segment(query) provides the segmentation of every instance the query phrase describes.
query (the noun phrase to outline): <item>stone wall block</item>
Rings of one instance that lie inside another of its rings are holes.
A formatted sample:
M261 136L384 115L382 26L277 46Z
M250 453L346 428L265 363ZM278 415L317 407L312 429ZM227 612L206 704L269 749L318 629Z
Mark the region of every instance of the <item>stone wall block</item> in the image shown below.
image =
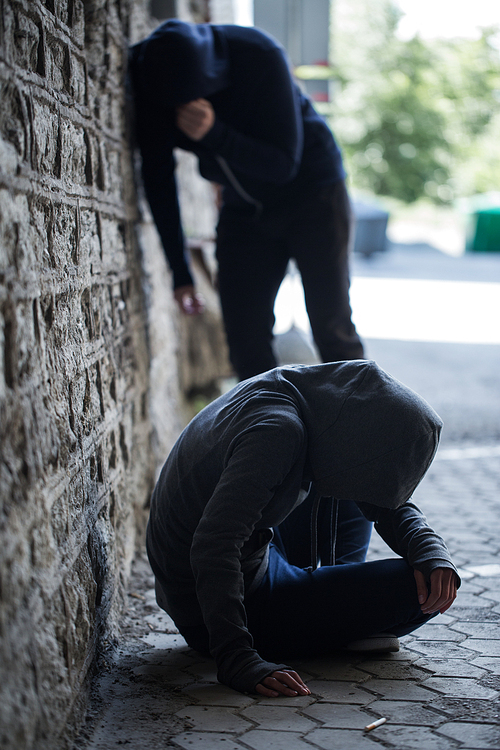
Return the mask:
M60 177L65 180L71 181L82 185L87 183L87 147L85 133L84 129L67 120L61 120L59 141L61 170L60 171Z
M100 389L101 407L104 419L107 412L116 409L116 377L115 370L111 362L109 352L105 350L102 357L96 365L100 366L98 368L100 383ZM106 451L103 452L106 456Z
M78 104L84 106L87 102L87 82L85 60L74 55L70 59L70 88L69 92L73 100Z
M83 472L80 472L76 475L74 475L69 483L66 498L68 513L68 528L69 532L65 547L65 554L71 557L72 547L76 541L81 539L82 535L86 536L89 530L85 528L87 520L84 515L84 511L86 504L86 488L84 484Z
M121 270L126 268L127 258L125 250L124 222L120 220L105 214L101 214L101 236L103 264L104 268L112 267L117 270Z
M102 82L98 82L98 85L95 90L95 96L94 100L95 104L95 115L102 125L110 130L113 128L113 116L111 104L112 94L105 89L105 80L102 78Z
M71 84L71 60L70 51L67 44L53 34L47 33L45 36L45 61L48 84L53 91L70 95L72 91Z
M84 318L85 324L86 337L88 341L94 340L98 335L98 318L96 322L95 309L95 304L92 295L92 287L86 287L81 294L81 307Z
M35 170L43 175L54 175L60 173L60 148L61 146L59 138L59 115L54 106L34 99L33 102L33 152L32 165Z
M0 170L7 174L16 174L21 167L22 163L28 159L29 151L29 125L26 104L20 90L14 85L7 82L0 82L0 100L2 104L0 111Z
M24 395L22 399L22 408L24 427L23 433L24 439L22 446L22 457L28 470L26 478L30 483L35 482L41 479L49 480L54 471L58 461L60 440L58 430L51 413L47 408L48 398L45 403L36 392Z
M26 518L26 508L12 507L9 515L12 531L17 531L17 535L12 534L12 538L4 540L2 552L2 596L4 610L2 614L2 621L6 623L7 633L9 620L16 619L15 608L17 599L20 595L26 597L32 578L32 570L30 565L31 555L31 546L28 539L20 533L24 528L31 528Z
M69 666L71 658L71 642L68 636L69 612L63 595L58 591L48 593L42 596L43 615L38 621L33 623L35 630L34 641L30 648L33 665L35 672L37 700L36 723L34 727L36 747L42 750L48 749L53 738L53 729L60 720L61 713L64 714L68 700L72 698L73 686Z
M70 423L69 396L67 381L61 376L51 378L46 399L47 412L51 420L56 436L54 440L57 445L57 455L54 456L54 467L58 471L68 464L74 455L78 447L78 441Z
M22 273L26 281L34 281L38 267L36 251L31 242L30 216L29 203L26 196L21 194L15 195L8 191L2 191L2 211L0 215L0 272L5 274L5 280L13 281L17 274Z
M121 87L124 70L124 57L121 49L114 39L109 39L109 43L107 46L104 57L104 63L106 71L105 79L103 79L110 88L117 86Z
M74 42L83 48L84 44L85 27L84 6L83 0L70 0L69 5L71 9L70 25Z
M24 416L22 410L9 408L15 399L7 386L7 395L3 403L0 413L2 429L0 433L0 451L2 458L0 465L0 478L2 491L0 493L0 509L6 518L12 507L17 504L26 506L26 499L24 493L29 473L29 468L26 462L26 457L24 423Z
M58 2L58 0L41 0L41 4L52 16L56 17L56 2Z
M84 137L86 153L85 174L85 181L88 186L94 185L99 189L103 189L104 181L99 143L94 134L87 129L84 129Z
M118 150L109 146L105 146L105 155L103 163L105 166L105 182L108 188L110 194L114 200L119 201L121 198L122 184L123 184L121 172L121 156Z
M115 335L115 308L113 298L113 292L114 284L99 284L98 291L99 295L98 302L100 313L100 318L102 334L106 340Z
M7 390L5 366L6 366L5 359L6 354L5 349L5 338L4 329L5 323L4 316L2 313L0 316L0 422L2 421L4 409L2 408L6 402ZM1 475L2 469L0 466L0 486L2 486L2 479ZM0 449L2 442L0 434ZM0 511L1 509L1 500L0 502Z
M18 300L16 304L12 306L11 317L11 324L9 334L9 340L6 344L10 350L11 387L16 389L25 386L27 382L38 373L37 345L34 327L33 310L33 304L31 300Z
M81 425L83 435L87 436L92 434L102 417L101 412L101 403L96 381L97 377L95 366L86 368L84 378L81 379L85 381L85 390L83 396L81 416Z
M51 238L53 211L52 210L53 206L50 200L36 196L30 196L28 200L28 208L30 219L30 234L29 241L34 253L37 252L37 270L48 267L53 268L57 266L54 258L51 253ZM45 319L46 311L46 306L40 303L40 313Z
M99 218L95 210L91 209L82 209L80 212L80 254L83 261L87 260L89 264L89 269L91 273L95 273L99 271L102 258L102 251L100 239Z
M32 556L32 564L38 575L51 568L58 559L57 548L55 544L54 538L49 527L47 527L45 518L43 527L33 528L32 537L33 542L31 546Z
M82 548L81 553L69 575L65 579L63 586L66 613L67 630L66 635L68 646L68 667L74 678L78 678L86 658L88 644L92 637L95 621L95 602L97 590L97 585L94 577L87 545Z
M49 518L51 533L57 548L59 557L61 558L70 537L69 497L69 490L65 488L53 501L51 506Z
M52 6L54 10L53 12L60 21L68 27L73 38L77 40L80 44L83 42L84 24L84 12L82 0L53 0Z
M42 74L44 73L43 58L44 60L43 41L41 26L34 20L23 13L18 11L14 16L13 43L14 63L26 71Z
M125 104L124 97L119 99L110 92L109 96L110 100L108 110L109 115L108 116L107 127L115 133L117 137L124 135L123 131L124 123L124 110ZM130 161L130 154L127 155L127 160Z
M50 253L60 271L66 272L69 266L74 266L76 259L76 253L78 245L78 229L76 211L75 206L60 203L54 204L52 219L50 239Z

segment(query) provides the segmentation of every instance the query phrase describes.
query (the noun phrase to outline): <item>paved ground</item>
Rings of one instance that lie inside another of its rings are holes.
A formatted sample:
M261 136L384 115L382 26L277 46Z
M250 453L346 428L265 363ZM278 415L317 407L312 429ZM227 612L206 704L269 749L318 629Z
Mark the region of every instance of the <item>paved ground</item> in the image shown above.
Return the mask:
M158 609L154 600L153 581L144 555L136 560L129 595L129 607L118 648L109 650L95 688L95 707L77 747L87 750L111 750L123 745L132 750L168 748L211 750L312 750L360 750L381 747L403 750L500 749L500 435L498 422L491 418L500 401L494 365L499 347L462 345L452 351L439 344L369 340L370 356L424 395L441 413L444 406L451 428L429 472L414 497L433 525L446 539L464 578L456 604L446 613L403 640L399 654L377 657L340 654L332 658L293 662L312 689L312 696L273 700L239 694L216 683L213 663L188 649L167 616ZM371 558L391 555L377 536L370 547ZM362 728L382 716L388 721L368 734ZM477 267L467 259L468 274L476 273ZM400 262L397 257L383 259L383 263ZM491 268L500 268L495 259Z

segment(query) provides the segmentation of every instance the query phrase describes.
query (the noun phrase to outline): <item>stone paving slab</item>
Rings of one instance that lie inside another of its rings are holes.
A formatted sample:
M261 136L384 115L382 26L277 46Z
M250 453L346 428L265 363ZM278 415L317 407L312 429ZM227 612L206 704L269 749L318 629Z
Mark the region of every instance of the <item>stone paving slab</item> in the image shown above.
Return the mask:
M476 724L455 722L446 724L439 728L439 733L455 739L461 743L462 747L481 750L484 749L498 750L500 746L500 726L496 725L480 725Z
M434 527L445 537L464 574L457 603L446 613L401 641L402 649L397 654L375 655L343 652L324 658L290 662L302 674L313 692L311 696L277 699L237 693L217 683L215 664L189 649L168 616L161 612L155 604L152 575L144 555L136 559L130 591L129 609L123 624L121 641L104 655L101 674L95 686L95 703L87 725L74 750L115 750L121 744L129 750L163 750L168 747L186 750L363 750L500 750L500 465L497 457L460 460L460 446L456 447L457 460L439 460L439 454L414 498ZM370 559L394 555L375 534L370 549ZM367 724L382 716L388 721L368 734L362 730Z
M303 713L321 723L323 727L329 728L356 729L361 730L367 725L374 721L374 716L369 714L360 707L351 705L326 704L317 702L305 709Z
M386 717L389 723L397 725L427 726L432 727L442 724L443 719L441 714L429 709L428 704L424 705L418 702L414 702L391 700L380 700L370 704L369 709L377 714L377 718L382 717Z
M386 746L407 750L449 750L460 746L449 738L439 735L435 729L427 727L415 726L396 726L385 724L380 730L377 736Z

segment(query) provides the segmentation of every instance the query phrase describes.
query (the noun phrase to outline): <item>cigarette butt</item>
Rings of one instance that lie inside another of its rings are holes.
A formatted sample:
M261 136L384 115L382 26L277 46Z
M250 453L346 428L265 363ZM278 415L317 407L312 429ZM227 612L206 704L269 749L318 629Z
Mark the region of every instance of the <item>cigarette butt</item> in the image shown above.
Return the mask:
M376 728L386 723L387 719L383 717L364 727L364 731L367 732L371 731Z
M138 599L142 601L146 601L145 597L144 596L134 592L130 592L129 595L131 597Z

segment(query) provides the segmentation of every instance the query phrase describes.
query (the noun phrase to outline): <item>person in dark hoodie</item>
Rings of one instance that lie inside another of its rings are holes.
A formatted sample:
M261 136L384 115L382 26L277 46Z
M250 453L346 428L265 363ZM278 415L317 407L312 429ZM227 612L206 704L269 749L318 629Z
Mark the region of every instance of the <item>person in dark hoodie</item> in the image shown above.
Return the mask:
M348 246L350 209L340 151L328 127L293 80L283 47L261 30L227 25L191 24L172 19L159 26L149 37L131 48L129 66L135 105L136 138L141 151L144 188L172 271L175 297L184 313L198 313L202 308L185 254L174 171L174 146L197 154L201 176L223 187L223 201L217 232L218 286L232 365L241 380L272 368L277 364L272 347L275 298L290 258L294 258L300 271L313 335L323 362L363 358L363 347L351 319L349 296Z
M170 614L189 646L216 659L219 681L237 690L271 696L308 694L308 689L298 674L281 659L327 655L356 641L388 631L398 637L414 630L439 611L444 613L454 600L459 578L443 539L428 526L426 519L410 499L434 457L443 423L423 399L380 369L374 362L361 360L310 366L280 367L245 381L204 408L183 431L167 459L153 494L147 534L148 555L155 577L158 604ZM363 563L368 541L358 551L358 562L352 562L351 549L344 560L343 539L336 540L337 519L341 519L343 505L353 503L400 558Z

